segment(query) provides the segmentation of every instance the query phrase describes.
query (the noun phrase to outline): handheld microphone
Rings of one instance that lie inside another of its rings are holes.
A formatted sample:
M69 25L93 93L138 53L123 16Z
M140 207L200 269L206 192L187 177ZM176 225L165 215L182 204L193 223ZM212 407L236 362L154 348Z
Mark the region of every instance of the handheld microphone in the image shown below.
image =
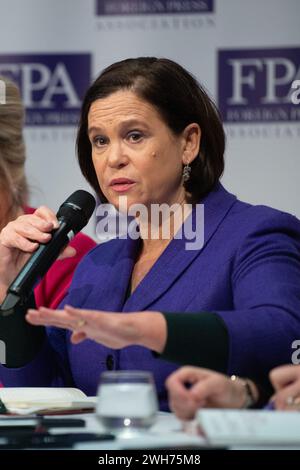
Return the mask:
M31 293L36 282L39 278L43 277L62 251L76 234L87 224L95 208L96 203L94 197L89 193L83 190L78 190L73 193L60 207L56 215L59 222L59 228L52 231L52 237L50 241L45 244L40 244L39 248L34 252L15 279L8 288L6 296L1 306L1 311L2 315L8 315L12 313L17 305L25 302Z

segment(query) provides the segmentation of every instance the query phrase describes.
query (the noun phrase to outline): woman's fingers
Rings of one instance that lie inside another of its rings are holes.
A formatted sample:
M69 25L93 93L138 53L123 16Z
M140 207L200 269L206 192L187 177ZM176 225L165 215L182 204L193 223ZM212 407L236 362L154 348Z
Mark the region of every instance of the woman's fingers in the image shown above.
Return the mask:
M29 323L36 325L55 326L72 330L76 330L80 324L79 323L79 319L83 315L70 315L67 311L63 310L57 310L51 309L44 307L40 307L38 310L34 309L30 309L27 311L26 318ZM83 323L86 324L86 322Z
M212 371L206 369L194 367L182 367L175 372L167 379L166 384L174 410L182 416L183 411L180 411L183 403L189 401L188 414L190 415L192 411L202 407L207 406L222 408L226 408L239 407L241 399L241 385L230 380L228 376Z
M47 243L51 238L51 232L55 226L59 226L55 216L53 221L53 214L51 215L51 219L46 220L35 214L31 215L22 215L15 220L7 224L2 231L0 236L1 244L7 248L17 248L23 251L32 251L37 248L37 244L42 243Z
M290 385L283 388L279 391L273 396L273 401L275 404L275 408L281 410L287 410L300 409L300 379L297 380Z
M26 319L28 322L35 325L54 326L71 330L76 329L76 324L72 318L63 310L55 310L42 307L38 310L31 309L27 311Z
M70 317L75 327L74 329L78 336L74 334L75 342L78 337L81 342L84 334L84 339L88 338L105 345L109 347L118 347L120 339L118 333L115 331L111 332L111 325L113 321L117 319L118 315L117 313L78 309L68 305L65 306L65 311Z
M59 227L59 223L55 214L52 210L45 206L41 206L34 212L34 216L35 215L47 222L52 222L54 230L55 229Z
M75 248L71 247L72 246L67 246L62 252L58 258L58 260L62 260L68 258L76 256L77 253Z
M275 389L275 390L279 390L292 382L297 381L295 380L300 380L300 365L294 365L290 364L290 365L281 366L276 368L271 371L270 375L270 379Z
M86 334L84 332L80 332L76 331L72 333L71 338L71 342L74 344L78 344L83 341L87 338Z
M79 324L85 325L89 325L89 324L93 327L95 327L98 319L99 321L102 312L98 311L90 310L78 309L73 307L69 305L65 305L64 310L72 320L78 329Z
M193 419L197 410L200 406L195 401L187 388L179 386L177 387L175 386L170 389L168 387L169 395L169 404L170 408L176 415L179 419L186 420Z
M172 397L169 400L169 405L170 409L179 419L184 420L192 420L195 416L196 413L198 409L198 406L193 402L189 399L185 399L185 404L183 404L182 400L177 400Z
M76 310L75 314L71 314L66 309L62 310L55 310L44 307L40 307L38 310L34 309L29 309L26 315L26 318L28 322L35 325L54 326L71 330L72 331L79 331L85 329L84 334L93 337L93 335L97 334L97 328L96 328L94 312L83 310L70 308L68 309Z
M11 249L17 249L23 252L30 253L34 252L38 248L39 244L46 244L51 240L52 236L51 232L55 229L59 227L58 221L53 211L44 206L43 206L36 210L34 214L20 216L16 220L11 222L2 230L0 238L1 244L6 248ZM67 246L60 255L58 259L62 260L76 255L76 251L73 247Z
M7 248L16 248L23 252L27 253L31 253L35 251L38 247L38 243L33 241L28 240L20 235L19 235L15 233L10 239L8 242L4 242L6 241L1 239L1 244Z
M271 371L270 376L271 381L276 391L272 398L276 408L282 410L300 409L300 365L287 365L285 366L281 366L276 368Z
M11 233L11 242L13 243L17 237L22 238L26 241L34 242L39 243L47 243L51 238L51 233L43 232L34 226L32 225L30 221L27 221L22 223L16 224Z
M76 309L70 306L65 306L63 310L57 311L49 309L43 307L38 310L29 310L26 316L28 322L35 325L54 326L71 330L80 333L84 333L85 337L93 340L108 347L116 349L122 348L129 345L137 344L134 322L133 314L124 315L123 313ZM76 341L82 341L83 335L75 335L73 339Z
M204 401L214 407L235 407L235 403L230 403L232 384L228 377L213 372L202 380L197 382L191 389L191 394L194 399L198 404Z
M206 405L205 399L192 393L192 391L196 385L200 384L208 376L208 371L205 369L188 366L186 366L179 369L169 376L166 382L166 387L169 394L169 404L171 409L179 419L186 420L193 419L197 410Z
M166 383L172 388L173 384L186 383L193 384L198 381L204 378L208 375L209 371L207 369L190 366L184 366L175 371L174 373L169 376Z

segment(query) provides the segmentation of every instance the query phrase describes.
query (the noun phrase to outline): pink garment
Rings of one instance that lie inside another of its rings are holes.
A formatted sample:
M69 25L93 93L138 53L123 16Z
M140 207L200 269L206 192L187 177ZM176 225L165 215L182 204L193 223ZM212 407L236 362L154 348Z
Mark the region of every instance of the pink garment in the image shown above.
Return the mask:
M96 244L91 238L79 232L70 243L70 246L76 249L77 254L73 257L56 261L48 271L41 281L34 290L35 298L37 307L44 306L51 308L56 308L60 303L67 293L75 270L78 264L85 254L93 248ZM24 210L26 214L30 214L34 213L35 209L29 207L25 207Z

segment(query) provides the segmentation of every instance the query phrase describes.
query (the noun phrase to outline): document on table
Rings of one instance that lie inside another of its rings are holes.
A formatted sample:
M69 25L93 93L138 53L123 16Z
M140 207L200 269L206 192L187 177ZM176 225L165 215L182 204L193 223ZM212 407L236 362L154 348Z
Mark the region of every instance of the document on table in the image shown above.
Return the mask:
M10 414L27 415L39 412L50 412L59 411L63 412L73 410L94 409L97 402L97 397L88 397L80 390L75 388L53 387L6 387L0 389L0 398Z
M197 417L197 421L208 441L212 445L278 445L276 444L289 445L300 444L300 412L280 411L240 410L226 410L208 409L198 411Z

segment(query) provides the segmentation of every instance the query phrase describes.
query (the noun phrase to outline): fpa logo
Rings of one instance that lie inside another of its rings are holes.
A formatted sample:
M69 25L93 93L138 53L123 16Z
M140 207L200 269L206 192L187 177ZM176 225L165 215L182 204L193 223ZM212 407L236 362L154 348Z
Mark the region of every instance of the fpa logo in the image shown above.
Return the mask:
M213 0L196 0L192 1L182 0L158 0L96 0L96 14L100 16L105 15L126 15L149 14L172 14L195 13L206 13L213 12L214 2Z
M259 122L291 122L300 120L300 113L299 108L295 106L295 95L294 84L300 76L300 48L286 48L282 49L220 50L218 58L218 102L221 113L225 122L240 122L244 123Z
M13 80L19 85L22 97L26 110L26 125L76 125L78 121L81 102L85 92L90 84L91 78L91 58L90 54L45 54L41 55L33 54L27 55L0 55L0 75L5 75Z

